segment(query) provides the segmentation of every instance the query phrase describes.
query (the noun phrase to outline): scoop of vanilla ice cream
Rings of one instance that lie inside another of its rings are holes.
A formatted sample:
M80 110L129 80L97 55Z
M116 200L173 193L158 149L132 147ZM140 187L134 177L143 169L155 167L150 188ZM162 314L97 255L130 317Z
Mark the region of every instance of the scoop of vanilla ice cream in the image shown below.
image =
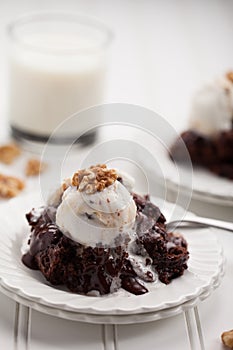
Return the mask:
M232 126L233 110L233 84L227 78L223 78L223 79L216 81L213 83L205 86L195 94L192 104L189 123L189 127L198 131L208 136L213 135L222 130L230 130Z
M75 186L69 186L65 191L63 195L61 204L58 206L56 216L56 223L64 234L73 240L84 245L91 246L95 246L99 243L105 245L114 246L118 245L116 240L120 234L123 239L128 239L132 231L135 222L136 212L136 205L129 191L119 181L115 181L112 185L106 187L101 191L90 194L84 192L80 192Z

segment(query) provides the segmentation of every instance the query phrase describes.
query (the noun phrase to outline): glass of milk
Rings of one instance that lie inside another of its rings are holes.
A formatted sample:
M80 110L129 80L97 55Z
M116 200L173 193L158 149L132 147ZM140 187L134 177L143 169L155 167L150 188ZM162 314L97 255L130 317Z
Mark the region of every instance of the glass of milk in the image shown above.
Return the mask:
M103 103L107 65L108 48L112 40L112 33L103 25L95 20L74 14L54 13L39 13L22 17L8 26L9 56L9 77L8 81L9 97L9 117L11 132L14 138L23 141L46 142L55 130L70 116L84 109ZM56 132L56 138L59 134L59 139L54 141L58 143L65 143L76 136L81 136L82 143L90 143L95 137L95 132L91 131L83 135L84 126L77 122L76 125L67 123L60 133Z

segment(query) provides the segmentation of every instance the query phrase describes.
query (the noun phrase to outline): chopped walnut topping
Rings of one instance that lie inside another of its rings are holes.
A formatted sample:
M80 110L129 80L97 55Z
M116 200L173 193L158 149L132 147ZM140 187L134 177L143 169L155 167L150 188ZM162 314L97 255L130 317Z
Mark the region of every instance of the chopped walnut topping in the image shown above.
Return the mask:
M233 330L228 331L224 332L223 332L221 336L222 341L224 345L232 349L233 349Z
M68 183L64 182L61 186L62 192L63 192L69 187Z
M226 78L232 83L233 83L233 71L231 71L226 74Z
M23 181L17 178L12 176L8 176L1 174L0 175L0 197L3 198L11 198L16 196L24 187L25 186Z
M16 158L20 155L21 151L19 147L17 145L13 144L8 144L0 146L0 161L6 164L11 164L15 159Z
M45 163L38 161L40 160L34 159L29 159L26 165L26 169L25 170L26 176L34 176L38 175L44 171L46 169L47 165Z
M97 164L99 165L92 166L89 168L80 170L73 175L72 181L72 185L77 187L77 188L80 192L84 191L88 194L90 194L94 193L98 191L102 191L107 187L111 185L116 181L118 176L115 169L108 169L106 165L104 164Z

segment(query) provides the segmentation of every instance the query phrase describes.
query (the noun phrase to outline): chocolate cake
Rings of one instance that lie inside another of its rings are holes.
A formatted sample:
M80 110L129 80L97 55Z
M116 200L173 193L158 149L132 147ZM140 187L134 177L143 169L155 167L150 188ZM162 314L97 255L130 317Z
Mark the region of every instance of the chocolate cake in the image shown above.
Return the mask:
M194 166L198 165L207 169L219 176L224 177L229 179L233 179L233 71L229 71L224 75L202 86L194 95L191 103L187 130L182 133L172 146L170 150L170 155L172 159L178 162L184 162L185 145L189 153L192 162Z
M207 169L213 172L219 176L228 178L233 180L233 129L219 132L215 135L210 137L205 135L200 132L193 130L189 130L182 133L180 138L173 144L170 150L170 155L173 160L179 162L177 163L182 163L184 156L184 143L189 153L191 160L194 165L198 165Z
M143 257L145 261L145 268L148 268L142 279L132 262L130 244L127 248L123 246L107 247L100 244L95 247L85 246L65 236L58 227L55 220L57 208L50 206L42 207L39 212L33 209L26 217L31 229L31 235L29 241L29 250L22 258L23 264L32 269L39 270L52 285L65 285L71 292L85 294L95 291L101 295L114 292L121 287L131 293L138 295L149 292L144 282L150 282L154 281L153 270L162 283L169 284L173 279L182 275L187 267L187 262L189 255L187 248L187 243L183 237L174 233L166 231L166 219L157 207L150 200L149 196L132 195L137 208L135 224L134 257ZM92 220L90 215L87 220Z

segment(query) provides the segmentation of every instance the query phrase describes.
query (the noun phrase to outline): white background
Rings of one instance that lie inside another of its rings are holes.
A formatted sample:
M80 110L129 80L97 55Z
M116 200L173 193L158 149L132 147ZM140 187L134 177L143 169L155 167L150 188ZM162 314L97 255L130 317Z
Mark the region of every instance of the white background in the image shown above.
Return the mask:
M22 14L38 11L52 10L73 11L94 16L106 23L115 33L115 39L112 49L112 57L109 74L109 87L104 102L124 102L136 104L151 108L161 114L179 131L185 127L192 94L202 83L208 81L230 69L233 69L233 24L232 20L233 4L232 0L204 1L173 0L168 1L138 0L82 0L0 0L0 137L6 133L7 119L6 40L5 34L6 24ZM33 312L32 317L32 336L31 349L90 349L96 350L103 349L101 342L101 327L70 322ZM228 258L228 272L221 286L209 299L202 303L200 309L207 350L221 350L220 333L226 329L233 328L232 303L231 291L233 287L232 280L233 261L230 247L233 242L231 234L225 233L220 238ZM173 319L141 325L119 326L119 350L160 349L188 349L182 315ZM1 294L0 299L0 349L13 349L13 333L14 303ZM203 215L218 216L232 221L232 208L212 207L202 203L194 203L193 208L201 210Z

